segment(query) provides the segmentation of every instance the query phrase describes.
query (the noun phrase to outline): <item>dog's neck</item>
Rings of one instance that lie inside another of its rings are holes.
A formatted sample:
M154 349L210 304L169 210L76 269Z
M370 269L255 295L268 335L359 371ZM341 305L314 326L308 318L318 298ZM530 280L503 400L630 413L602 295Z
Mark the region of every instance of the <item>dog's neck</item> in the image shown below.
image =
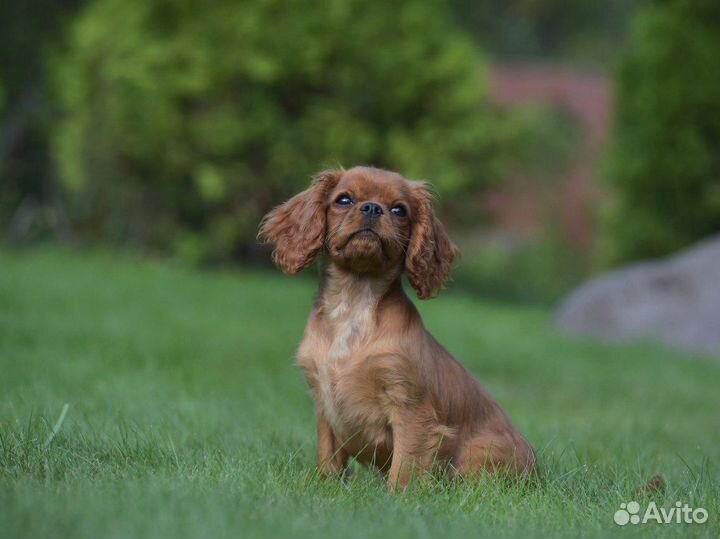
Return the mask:
M375 277L357 275L330 264L326 269L325 277L318 300L317 315L326 324L331 343L327 355L328 365L345 361L360 347L364 346L372 335L380 318L379 311L382 300L397 291L401 293L400 274Z
M330 321L338 321L362 312L372 316L383 298L390 293L401 289L400 278L401 270L381 276L367 276L355 274L330 263L326 266L318 300L318 305L323 315Z

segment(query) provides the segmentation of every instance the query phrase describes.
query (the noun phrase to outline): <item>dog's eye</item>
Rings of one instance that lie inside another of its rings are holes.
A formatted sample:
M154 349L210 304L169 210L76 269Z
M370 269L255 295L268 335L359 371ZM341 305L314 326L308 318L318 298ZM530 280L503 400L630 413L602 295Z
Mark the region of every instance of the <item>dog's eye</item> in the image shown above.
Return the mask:
M394 207L390 210L392 214L398 217L405 217L407 214L406 210L403 206L399 205Z
M341 195L336 199L336 203L339 205L344 206L348 206L353 204L353 201L351 197L347 195Z

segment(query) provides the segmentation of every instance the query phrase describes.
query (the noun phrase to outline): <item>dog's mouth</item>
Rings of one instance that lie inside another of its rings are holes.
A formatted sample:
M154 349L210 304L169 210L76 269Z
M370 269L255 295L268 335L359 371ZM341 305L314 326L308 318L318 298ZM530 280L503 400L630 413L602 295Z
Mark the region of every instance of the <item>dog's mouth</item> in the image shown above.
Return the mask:
M383 242L381 237L378 233L373 230L369 228L363 228L355 231L348 235L345 240L339 248L343 249L355 239L366 240L377 240L382 246Z
M385 241L383 239L377 232L369 228L362 228L350 234L339 249L344 250L353 240L370 241L377 241L380 247L383 257L387 257Z
M367 228L363 228L351 234L348 240L349 241L356 238L363 239L376 239L382 243L382 239L378 233L371 229Z

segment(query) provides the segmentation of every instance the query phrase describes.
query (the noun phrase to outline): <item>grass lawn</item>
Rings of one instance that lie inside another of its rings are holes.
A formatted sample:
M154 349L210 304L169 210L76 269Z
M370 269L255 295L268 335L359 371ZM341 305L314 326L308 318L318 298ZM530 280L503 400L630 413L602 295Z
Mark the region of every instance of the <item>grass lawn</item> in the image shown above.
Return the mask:
M540 486L524 488L491 480L453 484L442 482L396 495L386 495L383 479L359 467L347 483L319 480L314 473L314 424L311 400L293 358L315 290L312 280L251 271L203 273L108 253L76 254L46 248L22 252L0 251L0 537L506 537L527 535L573 537L719 537L720 362L689 357L650 346L611 347L574 341L554 333L547 311L490 304L455 291L420 305L427 327L494 395L539 452ZM667 509L679 501L707 509L710 518L706 524L653 524L617 526L612 517L622 502L633 500L633 489L658 472L667 480L667 490L652 499Z

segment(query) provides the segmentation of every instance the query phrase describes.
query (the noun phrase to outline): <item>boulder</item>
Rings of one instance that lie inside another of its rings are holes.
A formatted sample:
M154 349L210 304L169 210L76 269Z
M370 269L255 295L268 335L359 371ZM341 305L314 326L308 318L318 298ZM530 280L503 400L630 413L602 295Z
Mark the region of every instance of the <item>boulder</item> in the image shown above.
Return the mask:
M555 318L557 325L564 331L615 342L638 340L661 342L679 349L720 357L720 235L716 235L670 257L656 261L636 264L604 275L590 281L575 291L560 305Z

